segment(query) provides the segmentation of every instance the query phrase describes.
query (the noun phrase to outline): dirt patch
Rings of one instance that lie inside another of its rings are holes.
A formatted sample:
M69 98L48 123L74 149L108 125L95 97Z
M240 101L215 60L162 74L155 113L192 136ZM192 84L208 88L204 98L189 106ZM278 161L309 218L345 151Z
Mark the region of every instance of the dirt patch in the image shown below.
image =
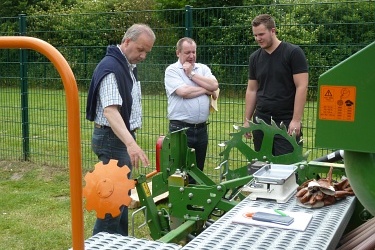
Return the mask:
M14 173L10 178L12 180L18 180L22 179L23 175L23 174L18 173Z
M6 161L2 160L4 161L0 161L0 171L1 175L0 179L21 180L26 173L32 172L37 172L37 178L44 181L50 181L54 176L59 175L65 175L63 174L69 175L69 171L68 171L67 167L61 166L51 166L44 164L40 164L32 162L24 161Z

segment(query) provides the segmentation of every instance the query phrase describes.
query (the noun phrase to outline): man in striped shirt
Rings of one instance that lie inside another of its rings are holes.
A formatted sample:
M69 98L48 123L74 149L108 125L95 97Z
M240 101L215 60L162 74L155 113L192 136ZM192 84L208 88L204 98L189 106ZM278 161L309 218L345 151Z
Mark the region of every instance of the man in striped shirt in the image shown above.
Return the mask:
M86 115L87 119L94 122L94 128L92 140L92 150L105 165L111 159L118 160L118 166L138 167L140 160L144 166L149 166L149 160L145 153L136 142L135 131L142 126L141 86L137 78L137 71L136 64L144 60L152 48L155 40L155 35L149 26L142 24L133 24L126 32L122 40L120 45L114 45L108 46L106 55L97 66L94 72L90 86L87 102ZM120 216L113 218L110 214L106 214L105 219L97 219L96 223L94 227L93 234L101 232L117 233L125 236L128 235L128 210L126 206L123 206Z

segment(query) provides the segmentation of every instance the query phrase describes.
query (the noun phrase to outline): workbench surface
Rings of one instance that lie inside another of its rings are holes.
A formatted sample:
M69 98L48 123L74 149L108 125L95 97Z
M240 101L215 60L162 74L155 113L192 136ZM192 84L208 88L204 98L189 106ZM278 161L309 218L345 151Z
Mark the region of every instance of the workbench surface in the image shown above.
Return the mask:
M255 249L258 250L266 250L275 249L279 250L286 249L299 249L304 250L311 249L315 250L322 249L335 249L353 213L355 206L355 197L348 197L332 205L320 208L310 209L302 207L296 204L296 200L293 196L287 203L277 203L274 201L261 199L254 201L247 198L240 202L236 207L232 209L186 245L181 249L188 250L243 250ZM233 217L246 206L249 206L258 208L277 209L287 212L302 212L312 214L312 219L305 231L300 231L270 227L238 224L232 222Z
M242 201L235 207L219 219L186 245L182 247L178 245L170 243L165 243L105 233L100 233L90 238L85 241L85 249L138 249L156 249L160 250L164 249L195 250L247 250L254 249L258 250L283 249L299 249L304 250L311 249L316 250L331 249L335 249L353 213L355 206L355 197L349 197L339 201L333 205L315 209L309 209L296 205L296 200L293 196L287 203L277 203L271 200L264 200L260 199L254 201L247 198ZM286 212L303 212L312 214L312 219L305 231L301 231L269 227L233 223L233 217L246 206L250 206L255 208L278 209Z

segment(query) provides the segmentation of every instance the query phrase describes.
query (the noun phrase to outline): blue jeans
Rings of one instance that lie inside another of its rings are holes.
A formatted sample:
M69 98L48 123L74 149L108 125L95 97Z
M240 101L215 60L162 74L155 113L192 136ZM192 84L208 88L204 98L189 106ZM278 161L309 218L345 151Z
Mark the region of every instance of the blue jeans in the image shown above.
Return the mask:
M127 165L130 169L132 168L130 158L127 152L127 148L116 135L115 135L110 127L97 128L95 127L93 132L92 143L92 150L104 164L108 163L110 159L118 160L118 166L122 166ZM93 235L94 235L100 232L107 232L113 234L119 234L124 236L128 236L128 210L127 206L122 206L120 215L116 217L112 217L111 214L106 214L104 219L97 218L93 231ZM130 172L127 178L131 178ZM136 138L133 132L132 137Z
M195 150L196 159L197 167L202 171L203 171L205 162L207 149L208 145L208 136L207 125L202 127L197 128L189 127L186 131L187 139L187 143L189 148L194 148ZM180 125L172 123L169 123L169 131L171 132L183 129L185 127ZM195 183L195 181L190 178L189 179L189 183Z

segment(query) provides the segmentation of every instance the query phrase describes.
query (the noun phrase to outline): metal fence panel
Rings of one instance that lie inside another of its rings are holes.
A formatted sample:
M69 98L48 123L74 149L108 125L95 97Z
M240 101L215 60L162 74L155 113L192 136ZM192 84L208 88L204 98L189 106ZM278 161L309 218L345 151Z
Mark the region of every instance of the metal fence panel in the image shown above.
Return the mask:
M139 143L147 152L154 167L155 157L155 143L160 135L167 133L166 102L164 87L164 71L167 66L177 60L175 53L175 44L180 37L190 34L198 43L198 61L210 65L220 84L219 112L211 114L209 129L209 147L206 163L206 172L216 178L218 173L213 170L221 160L219 154L222 150L218 144L229 139L233 125L243 125L244 98L247 82L248 56L259 47L254 43L251 31L251 20L255 13L271 13L276 19L280 38L300 45L309 59L310 75L309 99L306 105L303 121L304 131L304 151L311 150L310 159L327 153L328 150L315 148L314 144L315 122L317 109L316 96L316 88L319 75L362 48L375 39L374 26L375 20L374 1L352 1L335 3L287 4L281 5L227 7L217 8L192 8L169 10L154 10L102 13L40 16L21 16L17 18L0 18L0 35L25 35L40 38L50 43L60 51L70 64L80 88L82 147L82 162L84 169L91 169L97 160L91 150L92 124L85 119L86 94L93 70L104 54L107 45L119 43L127 27L136 22L146 22L154 29L157 38L154 48L145 61L138 65L139 76L142 85L144 113L143 126L137 135ZM50 62L40 54L28 50L24 59L20 51L10 50L0 50L0 109L2 116L0 136L0 160L27 160L53 165L67 165L66 111L61 80ZM348 18L355 15L357 5L372 10L372 14L366 18ZM313 14L327 12L324 20L315 18ZM22 64L27 68L27 76L22 78ZM21 100L27 95L27 106L22 106ZM28 114L27 127L23 115L26 108ZM28 141L29 152L25 153L24 141ZM83 29L77 31L77 23L85 24ZM338 16L343 9L347 18ZM343 38L339 33L352 34ZM28 128L28 133L22 132L24 127ZM25 24L24 31L21 24L24 19ZM320 34L317 41L316 33Z

